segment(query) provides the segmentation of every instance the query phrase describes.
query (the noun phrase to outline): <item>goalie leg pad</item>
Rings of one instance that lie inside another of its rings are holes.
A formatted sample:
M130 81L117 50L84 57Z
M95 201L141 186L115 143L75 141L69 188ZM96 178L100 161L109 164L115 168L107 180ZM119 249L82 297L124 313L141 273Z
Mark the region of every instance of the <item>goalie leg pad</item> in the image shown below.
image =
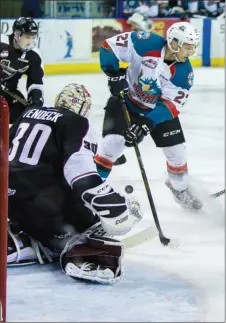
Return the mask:
M79 279L102 283L114 283L121 279L123 273L122 266L122 261L124 249L123 243L114 239L107 237L105 231L99 230L100 226L93 232L86 234L86 239L81 243L77 240L78 244L72 245L64 250L61 255L61 262L62 270L69 276L75 279Z
M7 251L7 264L13 264L25 262L29 262L33 263L37 260L37 256L31 244L31 240L27 235L22 232L15 234L9 229L8 230L8 241L7 246L8 244Z
M7 261L7 265L29 263L40 262L38 263L43 264L46 262L52 262L54 257L56 260L59 256L59 254L52 252L47 248L42 245L39 241L34 239L22 231L16 233L12 231L8 223L8 236Z

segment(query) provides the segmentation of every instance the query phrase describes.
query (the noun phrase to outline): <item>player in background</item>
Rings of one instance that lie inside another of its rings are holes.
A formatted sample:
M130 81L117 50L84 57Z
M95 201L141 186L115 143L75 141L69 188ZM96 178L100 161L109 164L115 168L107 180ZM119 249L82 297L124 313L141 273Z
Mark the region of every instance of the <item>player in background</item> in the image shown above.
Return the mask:
M155 28L154 27L153 23L151 19L137 12L135 12L134 14L127 19L127 24L131 25L131 30L136 31L146 31L150 32L151 31Z
M38 27L36 23L32 18L21 17L13 23L13 30L12 34L8 36L1 34L0 43L0 93L7 100L10 110L10 123L14 123L23 111L26 106L13 98L14 94L24 99L23 95L17 88L19 80L23 75L27 75L27 82L26 86L27 92L27 100L30 105L43 106L43 78L44 74L41 56L38 50L35 46L35 44L38 34ZM12 96L6 92L10 91Z
M122 273L123 243L111 237L115 235L124 235L132 228L133 224L141 218L140 206L135 200L129 199L115 192L109 183L102 180L98 173L93 159L97 149L97 140L94 132L91 127L87 117L91 104L91 97L84 86L76 84L68 84L56 98L54 107L29 106L12 126L10 130L9 171L9 220L8 263L14 263L38 258L42 262L41 253L48 259L52 252L60 256L63 272L72 277L98 281L113 282L121 278Z
M187 22L180 22L172 25L167 31L166 39L154 33L144 32L126 32L105 40L100 50L100 63L102 69L108 77L108 84L111 94L106 106L103 128L103 141L95 158L99 173L103 178L107 178L116 160L123 154L125 147L132 147L135 141L140 142L145 136L150 134L157 147L161 147L166 158L168 177L166 184L171 190L176 201L185 208L200 210L202 203L192 193L188 186L188 173L187 158L184 144L185 140L182 128L179 119L179 111L185 104L188 98L190 90L193 84L194 74L189 58L194 54L199 43L199 35L197 29L191 24ZM128 129L121 103L120 96L122 92L132 121L132 126ZM127 69L119 68L119 62L126 62L131 63Z

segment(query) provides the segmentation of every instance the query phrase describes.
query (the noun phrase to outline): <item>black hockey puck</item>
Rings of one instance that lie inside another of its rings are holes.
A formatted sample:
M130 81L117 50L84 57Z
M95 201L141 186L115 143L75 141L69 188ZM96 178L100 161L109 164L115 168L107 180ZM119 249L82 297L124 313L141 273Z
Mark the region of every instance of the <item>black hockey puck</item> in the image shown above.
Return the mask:
M125 187L125 191L127 194L131 194L133 191L134 190L132 186L130 185L128 185Z

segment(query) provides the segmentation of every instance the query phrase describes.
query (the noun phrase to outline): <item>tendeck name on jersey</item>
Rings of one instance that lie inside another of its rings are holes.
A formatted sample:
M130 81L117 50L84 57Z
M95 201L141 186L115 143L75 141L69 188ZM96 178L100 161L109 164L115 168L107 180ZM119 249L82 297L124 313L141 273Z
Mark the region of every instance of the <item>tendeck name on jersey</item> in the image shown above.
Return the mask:
M30 110L23 115L24 118L29 118L42 120L46 120L54 122L57 122L58 118L64 115L62 114L57 112L51 111L45 111L37 109L33 109L31 110Z

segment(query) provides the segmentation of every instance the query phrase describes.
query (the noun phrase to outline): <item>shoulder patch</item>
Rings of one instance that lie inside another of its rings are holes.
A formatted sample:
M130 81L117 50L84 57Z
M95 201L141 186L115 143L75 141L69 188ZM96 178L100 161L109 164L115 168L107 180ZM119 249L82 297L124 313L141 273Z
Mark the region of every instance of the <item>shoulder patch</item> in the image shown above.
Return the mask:
M192 86L193 86L194 79L194 75L193 71L189 73L187 79L189 85Z
M9 51L7 50L2 50L4 51L0 52L0 58L5 58L9 56Z
M137 38L143 40L148 39L151 35L151 33L149 32L144 31L140 31L136 33Z

